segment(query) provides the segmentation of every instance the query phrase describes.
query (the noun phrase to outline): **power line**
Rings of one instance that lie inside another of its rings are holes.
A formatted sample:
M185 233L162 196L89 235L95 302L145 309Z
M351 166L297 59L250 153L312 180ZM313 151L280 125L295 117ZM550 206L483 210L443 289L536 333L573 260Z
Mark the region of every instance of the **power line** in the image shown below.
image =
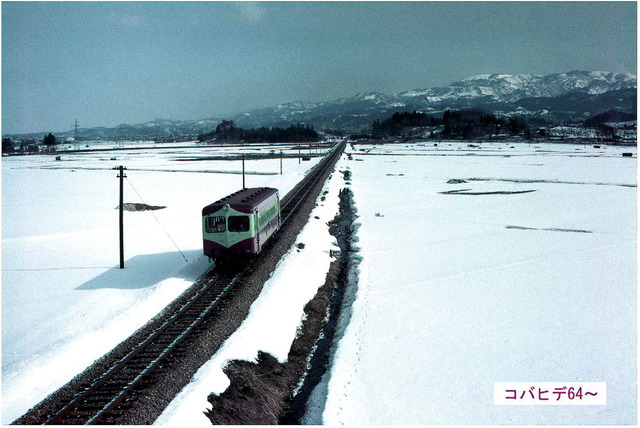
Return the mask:
M152 211L149 211L166 235L180 253L185 260L187 262L189 261L188 260L164 227L159 220ZM128 176L124 176L127 178L127 181L131 186L134 191L145 205L148 205L137 190L133 185Z

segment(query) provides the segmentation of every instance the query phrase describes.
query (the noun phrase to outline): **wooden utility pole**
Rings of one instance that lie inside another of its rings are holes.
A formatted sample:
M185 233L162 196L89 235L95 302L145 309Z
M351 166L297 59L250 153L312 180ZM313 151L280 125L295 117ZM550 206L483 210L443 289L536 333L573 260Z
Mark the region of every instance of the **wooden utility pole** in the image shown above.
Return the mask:
M245 183L245 155L242 155L242 181L243 179L242 189L244 189L246 188Z
M282 175L283 171L283 152L281 149L280 154L280 175Z
M119 181L119 234L120 256L120 269L124 269L124 240L123 227L124 223L123 210L123 180L126 176L124 174L125 167L121 165L121 166L112 168L115 170L119 170L119 175L117 176L120 180Z

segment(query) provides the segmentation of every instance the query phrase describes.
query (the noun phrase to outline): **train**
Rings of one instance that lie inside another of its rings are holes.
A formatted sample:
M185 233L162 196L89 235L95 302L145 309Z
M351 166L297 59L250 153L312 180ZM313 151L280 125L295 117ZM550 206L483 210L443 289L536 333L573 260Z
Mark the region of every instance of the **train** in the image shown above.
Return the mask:
M204 254L211 259L239 255L254 255L259 253L267 242L280 227L282 220L279 194L278 189L265 187L245 188L229 195L207 206L202 209L203 245Z

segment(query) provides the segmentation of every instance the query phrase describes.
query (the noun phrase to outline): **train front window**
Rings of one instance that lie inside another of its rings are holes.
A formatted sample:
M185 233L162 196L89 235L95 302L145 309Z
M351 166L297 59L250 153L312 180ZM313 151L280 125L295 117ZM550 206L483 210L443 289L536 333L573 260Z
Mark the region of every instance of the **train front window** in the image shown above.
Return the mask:
M224 216L217 216L215 217L207 217L205 221L205 229L207 233L220 233L226 231L226 222Z
M249 231L250 222L248 216L228 216L228 228L229 232L245 232Z

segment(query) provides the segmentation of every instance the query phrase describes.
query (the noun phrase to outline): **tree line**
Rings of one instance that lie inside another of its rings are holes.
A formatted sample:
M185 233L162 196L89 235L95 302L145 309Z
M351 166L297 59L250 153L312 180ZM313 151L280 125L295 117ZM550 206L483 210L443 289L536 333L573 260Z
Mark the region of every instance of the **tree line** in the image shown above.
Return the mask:
M15 149L15 142L9 138L2 138L2 153L13 153L17 152L26 153L38 153L40 149L34 139L24 140L19 143L20 145L19 149ZM44 137L41 143L47 151L53 150L58 141L53 134L50 133Z
M439 128L432 133L432 137L438 135L445 138L451 138L474 139L493 136L506 133L513 135L522 133L530 135L529 127L523 119L512 117L507 119L499 118L493 114L477 109L465 109L463 110L446 110L439 116L424 113L415 111L411 112L396 112L389 118L383 121L377 120L372 124L372 135L377 136L400 136L410 128L430 127Z
M287 128L273 127L269 128L265 127L248 129L244 129L237 127L233 121L224 120L216 127L215 131L199 135L197 139L201 142L213 141L236 142L271 142L275 143L284 142L291 142L316 141L320 140L319 134L314 130L313 126L300 124L292 125Z

